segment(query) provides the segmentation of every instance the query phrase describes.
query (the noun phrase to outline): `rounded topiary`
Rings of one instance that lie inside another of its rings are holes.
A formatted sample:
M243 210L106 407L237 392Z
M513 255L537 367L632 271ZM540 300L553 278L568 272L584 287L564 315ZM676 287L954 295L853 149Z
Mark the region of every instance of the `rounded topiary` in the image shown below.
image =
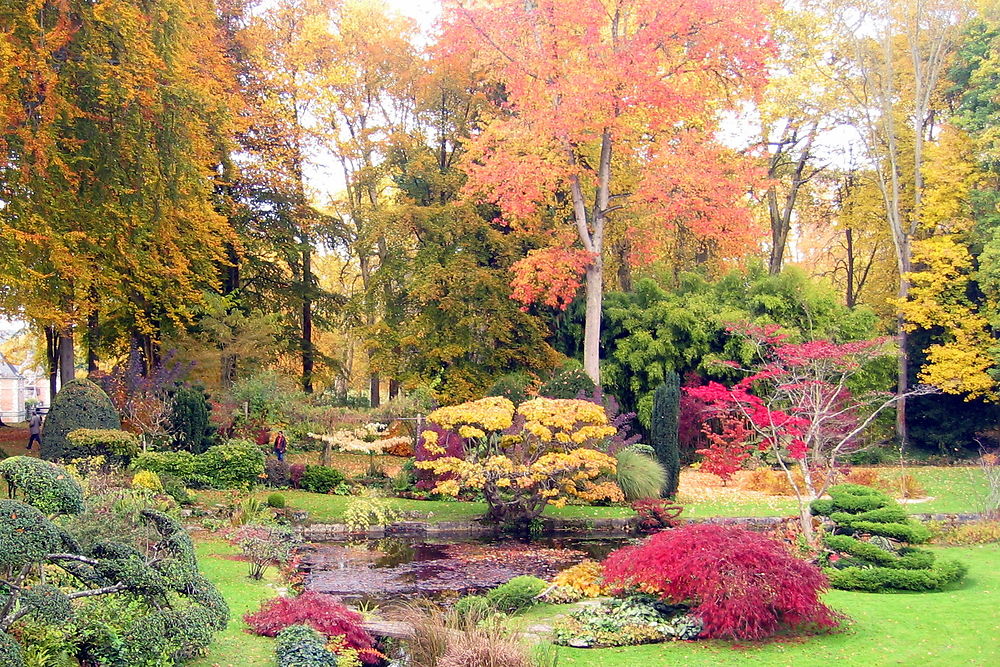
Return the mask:
M487 592L486 598L492 607L504 613L514 613L532 606L538 602L538 596L549 586L544 580L531 576L520 576L512 579L498 587Z
M42 457L49 460L71 459L86 456L90 452L78 450L67 437L69 433L77 429L121 429L121 424L119 416L109 397L97 384L85 379L77 379L66 383L54 398L43 428L41 450Z
M559 373L539 388L539 395L547 398L562 399L575 399L581 392L588 395L593 393L596 387L595 383L583 369L574 369Z
M842 484L831 487L828 491L830 498L813 501L811 507L813 514L829 517L835 524L833 531L823 539L828 550L826 573L832 587L847 590L858 590L871 592L928 591L939 590L963 578L966 572L965 566L956 561L936 559L933 553L910 546L928 541L931 533L924 525L909 516L893 498L878 490L855 484Z
M278 493L273 493L268 495L267 500L267 505L272 508L278 509L282 509L286 507L286 503L285 498L282 494Z
M25 667L25 663L20 645L11 635L5 632L0 632L0 663L6 667Z
M47 624L62 624L69 620L73 613L71 602L68 596L58 588L45 584L39 584L21 591L20 604L29 609L31 614L38 620Z
M210 413L211 409L204 391L198 388L184 387L179 387L172 396L168 430L173 437L175 445L197 454L206 451L212 444L213 428L210 424Z
M327 639L313 628L305 625L290 625L277 635L276 648L276 660L278 667L337 667L337 658L335 654L326 648Z
M15 500L0 500L0 570L10 569L17 570L25 565L38 562L48 554L57 552L62 542L60 535L55 525L44 516L38 509Z
M11 496L19 495L25 502L47 515L58 514L77 514L84 510L82 487L63 467L50 462L26 456L14 456L0 462L0 476L6 481Z

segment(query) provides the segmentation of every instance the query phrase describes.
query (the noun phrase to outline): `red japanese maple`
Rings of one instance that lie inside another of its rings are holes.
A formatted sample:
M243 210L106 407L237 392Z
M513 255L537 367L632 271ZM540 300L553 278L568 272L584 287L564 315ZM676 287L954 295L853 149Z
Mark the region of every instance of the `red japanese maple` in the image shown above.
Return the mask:
M312 592L306 592L294 597L276 597L264 602L259 611L243 616L250 633L264 636L273 637L289 626L298 624L309 625L329 638L343 636L346 647L356 649L364 663L378 663L380 654L373 648L374 643L371 636L361 625L363 621L361 614L342 605L333 596Z
M732 335L742 336L755 347L757 362L747 370L747 376L729 388L715 381L702 386L684 388L689 395L703 401L717 417L738 420L749 428L761 447L773 450L798 498L803 531L807 538L812 539L812 522L809 510L810 501L820 496L833 481L839 457L861 446L859 437L880 412L891 407L900 397L874 391L861 395L853 394L848 387L865 362L888 352L889 339L881 338L844 343L819 340L791 344L775 325L763 327L743 324L728 327ZM720 448L711 454L720 458L730 452L734 466L738 457L735 448ZM792 475L789 461L797 462L803 477ZM927 388L918 388L909 394L928 392ZM726 364L738 367L733 361Z
M626 547L611 554L604 563L604 580L622 589L636 587L657 593L670 603L692 605L691 613L703 621L702 637L761 640L785 629L808 631L838 626L838 616L821 602L820 595L828 583L817 567L794 556L781 544L761 534L739 528L714 525L688 525L654 535L640 546Z

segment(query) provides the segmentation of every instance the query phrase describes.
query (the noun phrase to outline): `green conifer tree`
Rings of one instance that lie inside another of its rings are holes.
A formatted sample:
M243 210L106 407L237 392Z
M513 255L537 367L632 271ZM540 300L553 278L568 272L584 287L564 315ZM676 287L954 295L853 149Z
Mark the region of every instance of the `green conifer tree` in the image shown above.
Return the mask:
M679 375L671 371L655 391L651 425L651 440L658 460L667 472L666 482L663 489L663 497L672 498L676 495L679 483L680 465L678 434L678 425L680 390Z

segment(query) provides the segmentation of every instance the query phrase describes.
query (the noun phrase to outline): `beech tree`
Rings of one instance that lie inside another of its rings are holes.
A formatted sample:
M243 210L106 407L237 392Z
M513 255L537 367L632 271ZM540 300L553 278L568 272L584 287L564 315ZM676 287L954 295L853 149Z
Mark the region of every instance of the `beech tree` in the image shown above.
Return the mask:
M765 80L765 59L770 49L762 1L586 0L581 2L504 0L495 1L459 0L446 6L444 46L455 51L474 49L496 78L495 114L474 139L466 165L470 179L467 190L500 207L500 224L538 228L546 218L553 220L549 246L530 253L515 266L515 298L565 307L586 278L585 370L599 382L599 342L605 244L608 222L616 211L628 208L632 246L646 253L654 252L667 229L683 225L723 257L735 252L753 226L739 201L751 179L749 169L712 140L718 112L735 104L738 97L759 92ZM622 179L622 164L636 168L635 177Z

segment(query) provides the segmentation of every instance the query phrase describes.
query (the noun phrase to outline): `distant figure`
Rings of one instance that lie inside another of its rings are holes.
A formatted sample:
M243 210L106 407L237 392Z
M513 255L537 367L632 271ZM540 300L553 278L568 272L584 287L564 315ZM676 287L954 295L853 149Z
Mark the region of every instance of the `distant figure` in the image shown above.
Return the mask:
M26 448L31 451L33 443L38 442L39 450L41 446L40 431L41 433L42 419L38 412L33 410L32 415L29 421L29 441Z
M275 455L279 461L284 461L285 453L287 449L287 441L282 431L279 431L275 437L273 446Z

